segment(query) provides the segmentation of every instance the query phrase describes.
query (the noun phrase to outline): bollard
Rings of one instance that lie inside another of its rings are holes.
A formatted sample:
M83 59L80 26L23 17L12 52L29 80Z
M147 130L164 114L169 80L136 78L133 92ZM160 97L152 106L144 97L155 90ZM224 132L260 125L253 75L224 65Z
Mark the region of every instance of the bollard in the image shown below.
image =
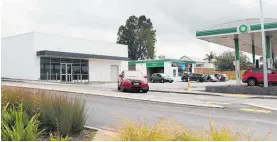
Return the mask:
M82 74L80 74L80 80L82 84Z
M190 86L191 88L190 83L190 78L188 76L188 86L187 90L190 90Z

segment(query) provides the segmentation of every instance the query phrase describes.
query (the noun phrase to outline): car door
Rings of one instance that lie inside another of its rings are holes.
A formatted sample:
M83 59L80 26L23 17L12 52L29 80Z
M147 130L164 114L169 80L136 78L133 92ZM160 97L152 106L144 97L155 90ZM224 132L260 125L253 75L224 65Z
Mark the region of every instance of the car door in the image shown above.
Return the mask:
M277 71L275 70L273 70L271 74L272 74L273 82L276 83L277 83Z
M154 81L155 81L155 78L156 74L152 74L151 78L150 79Z
M268 70L268 81L272 83L277 83L277 74L275 70L269 69Z
M196 74L192 73L194 74L191 74L189 78L190 78L190 81L195 81L196 79Z
M156 79L157 77L156 81L160 81L162 77L161 74L157 74L157 75Z
M256 78L258 82L263 82L264 80L263 73L263 69L261 68L254 68L253 70L252 68L253 76L250 77L255 77Z

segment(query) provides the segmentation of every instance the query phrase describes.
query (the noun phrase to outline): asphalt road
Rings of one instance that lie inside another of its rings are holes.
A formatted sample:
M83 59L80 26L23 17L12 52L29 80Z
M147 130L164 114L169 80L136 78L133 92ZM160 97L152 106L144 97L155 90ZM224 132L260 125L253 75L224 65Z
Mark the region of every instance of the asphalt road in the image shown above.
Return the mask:
M235 130L252 135L256 137L266 137L271 131L272 135L272 140L277 140L277 112L273 111L269 113L257 112L252 112L240 111L239 108L244 106L240 105L230 106L223 109L217 109L201 107L193 107L181 105L173 105L171 104L147 102L135 100L131 100L115 98L101 96L87 95L83 95L86 102L89 115L87 121L87 125L100 128L107 129L112 129L119 125L126 118L134 120L145 120L151 123L155 122L161 118L166 117L173 119L189 127L194 129L209 128L209 116L216 125L225 125L232 126L233 130Z

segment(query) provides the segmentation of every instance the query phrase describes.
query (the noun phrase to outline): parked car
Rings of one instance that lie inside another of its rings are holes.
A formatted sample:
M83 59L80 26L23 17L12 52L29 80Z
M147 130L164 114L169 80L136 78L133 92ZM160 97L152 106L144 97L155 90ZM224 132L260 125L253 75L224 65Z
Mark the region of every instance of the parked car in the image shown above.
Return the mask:
M214 75L218 80L219 81L224 82L228 80L228 78L226 74L214 74Z
M245 71L242 77L242 81L243 83L247 83L249 87L250 86L254 86L257 85L262 84L264 83L263 70L262 68L252 68L254 69L249 69ZM276 70L268 69L268 73L267 71L268 77L268 82L272 84L277 83L277 74Z
M224 81L229 81L229 79L227 75L226 74L222 74L222 76L224 79Z
M163 82L168 82L172 83L173 81L173 79L169 76L163 73L156 73L152 74L152 76L150 78L150 79L152 83L156 82L165 83Z
M118 90L123 91L121 92L130 91L141 91L145 93L149 91L149 87L147 79L147 77L143 75L140 71L124 71L119 75L118 84Z
M209 82L217 82L219 80L213 75L207 75L206 81L207 80Z
M184 73L182 77L181 76L181 80L187 82L188 80L188 76L190 80L191 81L202 82L206 81L206 77L202 74L197 73L187 74L189 73Z

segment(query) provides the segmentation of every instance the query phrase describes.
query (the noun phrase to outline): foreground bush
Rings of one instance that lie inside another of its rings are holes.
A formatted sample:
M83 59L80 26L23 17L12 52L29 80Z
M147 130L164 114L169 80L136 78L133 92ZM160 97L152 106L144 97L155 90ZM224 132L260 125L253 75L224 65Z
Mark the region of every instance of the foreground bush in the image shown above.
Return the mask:
M250 140L250 138L238 132L233 132L231 128L229 127L215 127L211 120L210 122L210 130L196 131L191 130L182 125L172 121L169 121L165 119L163 119L159 121L153 125L147 125L147 123L138 121L139 122L132 121L127 119L124 124L124 125L118 128L117 135L117 140L126 141L229 141L246 140Z
M50 132L59 133L63 136L71 135L81 131L85 125L86 119L85 103L80 99L68 96L63 95L56 92L52 92L43 90L36 89L32 89L16 87L12 87L2 86L2 106L9 102L9 106L10 105L18 106L21 101L25 107L24 108L28 115L31 116L37 113L40 113L39 119L41 123L40 127L46 130L46 132Z
M170 140L171 137L170 132L170 128L168 127L166 127L166 125L165 121L159 121L152 126L147 125L147 123L143 122L132 122L132 121L127 119L121 128L119 128L118 137L119 135L119 140L124 141L157 141Z
M23 110L23 104L19 104L18 108L17 108L13 105L9 107L8 108L8 104L2 108L1 128L2 140L7 141L35 141L41 135L42 131L39 130L39 127L38 114L36 114L30 118L27 113Z

